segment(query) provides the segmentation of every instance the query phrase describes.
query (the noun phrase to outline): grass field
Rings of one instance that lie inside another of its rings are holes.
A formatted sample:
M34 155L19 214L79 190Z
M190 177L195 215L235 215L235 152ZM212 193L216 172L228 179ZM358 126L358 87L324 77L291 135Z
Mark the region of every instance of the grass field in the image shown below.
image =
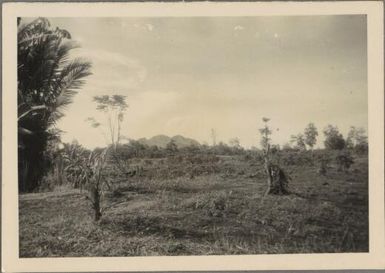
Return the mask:
M342 172L332 165L326 176L318 175L316 166L284 166L293 178L289 185L291 194L282 196L269 195L262 199L267 186L260 164L243 156L219 156L209 160L185 161L179 158L152 159L142 160L145 172L128 180L116 182L113 191L106 193L105 200L106 209L99 223L93 221L91 208L83 193L78 190L63 186L50 192L23 194L19 196L20 257L87 256L141 256L164 255L210 255L235 254L368 252L368 170L367 157L356 158L349 172Z

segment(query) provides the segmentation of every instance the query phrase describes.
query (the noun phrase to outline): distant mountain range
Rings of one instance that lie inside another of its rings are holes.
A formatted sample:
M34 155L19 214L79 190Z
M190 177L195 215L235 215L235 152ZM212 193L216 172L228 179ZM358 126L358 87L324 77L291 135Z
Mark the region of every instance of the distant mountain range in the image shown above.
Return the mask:
M201 144L197 141L193 139L184 137L180 135L178 135L171 137L164 135L157 135L148 139L144 138L138 139L139 142L146 145L151 146L156 146L160 147L165 148L168 143L173 139L178 148L194 145L199 145Z

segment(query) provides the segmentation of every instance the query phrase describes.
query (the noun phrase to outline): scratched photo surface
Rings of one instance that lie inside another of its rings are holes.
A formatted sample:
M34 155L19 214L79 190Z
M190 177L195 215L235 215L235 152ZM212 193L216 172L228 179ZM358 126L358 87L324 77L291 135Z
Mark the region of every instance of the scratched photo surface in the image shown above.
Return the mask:
M368 141L367 20L366 15L320 15L312 16L186 17L17 18L18 150L19 228L19 257L67 257L277 254L292 253L339 253L368 252Z

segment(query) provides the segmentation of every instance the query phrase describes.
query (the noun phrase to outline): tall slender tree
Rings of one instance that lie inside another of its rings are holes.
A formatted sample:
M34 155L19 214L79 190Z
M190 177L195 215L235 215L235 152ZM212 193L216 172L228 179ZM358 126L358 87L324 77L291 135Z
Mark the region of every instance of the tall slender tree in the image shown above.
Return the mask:
M212 145L215 146L216 146L217 143L216 142L217 134L215 129L213 128L212 127L211 131Z
M105 122L100 122L96 121L93 117L89 117L86 121L90 122L92 127L101 129L102 132L108 144L108 146L112 148L108 154L114 159L115 165L119 171L125 174L128 172L126 172L127 162L122 161L118 154L118 148L120 144L121 138L121 126L124 119L124 115L129 105L126 102L126 97L121 95L103 95L101 96L95 96L93 99L96 104L96 109L102 112L105 116Z
M284 194L288 193L288 178L285 173L277 164L273 164L272 161L271 137L272 131L269 127L268 123L270 119L265 117L261 119L264 123L264 128L259 129L261 136L261 144L263 151L264 163L264 167L267 178L267 187L266 191L264 195L271 194Z
M311 151L313 151L313 148L314 146L317 142L318 131L314 124L315 123L309 123L305 129L304 134L305 140L305 144L309 146Z
M105 124L107 128L108 132L107 134L109 139L109 142L115 150L120 143L121 137L121 126L124 119L124 115L129 105L126 102L126 97L121 95L111 95L113 96L106 95L101 96L95 96L93 99L97 106L96 109L104 113L106 117L106 122ZM93 118L88 118L88 120L93 120L92 127L98 127L103 124L96 122Z
M296 149L298 149L302 151L306 150L306 146L305 141L306 141L304 135L300 133L301 134L293 135L291 137L291 143L293 143L294 144Z

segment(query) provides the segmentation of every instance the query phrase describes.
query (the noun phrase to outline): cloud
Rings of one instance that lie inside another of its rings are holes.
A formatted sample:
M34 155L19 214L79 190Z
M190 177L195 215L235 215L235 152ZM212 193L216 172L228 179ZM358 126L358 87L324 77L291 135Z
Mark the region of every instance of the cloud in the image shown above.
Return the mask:
M133 24L134 28L135 28L139 30L145 30L150 31L150 32L154 30L154 25L150 23L135 23Z
M366 37L365 18L353 21L345 16L329 16L295 17L174 18L113 18L114 25L110 25L103 19L62 20L62 27L69 30L75 37L82 37L84 50L79 57L88 57L93 63L92 76L86 78L86 83L69 108L60 128L68 131L68 138L76 136L82 144L101 145L105 142L102 136L96 136L96 131L83 121L88 117L98 118L92 96L107 94L125 94L130 107L125 118L123 133L131 138L150 137L157 134L181 134L201 140L209 141L211 127L218 131L218 139L226 141L232 137L239 137L243 145L258 145L258 128L262 126L261 116L271 117L272 127L281 129L273 135L274 143L287 142L287 136L301 132L309 121L313 121L320 130L329 122L337 125L343 133L350 125L363 126L367 123Z
M238 25L234 27L235 32L236 31L240 31L244 30L244 27L240 25Z
M149 31L153 31L154 27L152 24L145 24L145 25Z
M97 93L99 89L102 93L109 89L115 89L115 92L120 90L122 91L138 89L142 83L147 79L147 69L137 60L116 52L97 49L80 49L74 53L73 57L81 56L91 61L92 63L92 71L93 75L87 78L87 88L93 88Z
M93 61L98 62L105 64L107 63L112 64L117 64L125 66L136 66L138 65L138 61L133 59L128 58L127 56L116 52L109 51L98 49L88 49L84 52L82 52L82 55L93 60Z

